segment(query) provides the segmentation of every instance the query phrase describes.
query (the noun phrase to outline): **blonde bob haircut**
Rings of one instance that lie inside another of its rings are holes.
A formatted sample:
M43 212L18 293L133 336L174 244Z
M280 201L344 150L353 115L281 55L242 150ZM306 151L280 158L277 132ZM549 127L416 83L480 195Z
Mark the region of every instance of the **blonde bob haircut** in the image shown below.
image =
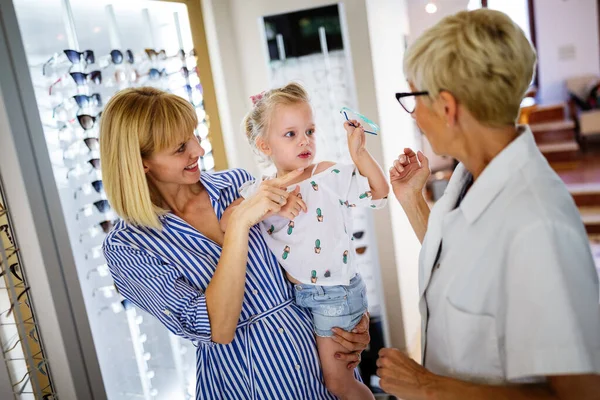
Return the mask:
M156 152L175 147L193 137L198 121L196 113L192 105L181 97L150 87L124 89L110 99L103 112L100 124L100 157L102 165L102 178L105 191L112 208L124 221L137 225L161 229L162 225L158 217L166 213L160 206L161 202L160 198L147 180L142 161Z
M407 51L404 57L404 70L406 78L419 91L428 91L431 99L436 98L441 91L448 91L482 124L492 127L514 125L519 113L520 104L532 80L536 62L536 53L520 27L502 12L486 9L472 11L465 11L446 17L434 26L423 33Z

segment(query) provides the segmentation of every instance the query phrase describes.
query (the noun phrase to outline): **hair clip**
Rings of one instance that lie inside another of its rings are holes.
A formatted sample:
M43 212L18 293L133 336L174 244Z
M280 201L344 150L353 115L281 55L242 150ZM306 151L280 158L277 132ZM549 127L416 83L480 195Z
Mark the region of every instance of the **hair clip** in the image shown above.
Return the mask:
M265 91L263 91L259 93L259 94L251 96L250 97L251 100L254 107L261 99L262 99L265 93Z

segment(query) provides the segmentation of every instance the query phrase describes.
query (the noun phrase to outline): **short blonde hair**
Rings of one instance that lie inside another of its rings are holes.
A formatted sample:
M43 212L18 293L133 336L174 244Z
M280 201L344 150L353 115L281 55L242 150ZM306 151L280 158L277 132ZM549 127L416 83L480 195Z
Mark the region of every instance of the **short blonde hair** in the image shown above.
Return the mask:
M536 53L520 27L502 12L486 9L480 9L473 11L463 11L443 19L437 24L423 33L407 51L404 58L404 70L406 78L419 90L428 91L431 98L435 98L443 90L450 92L464 105L479 122L494 127L514 125L519 113L520 104L532 80L536 62Z
M246 135L250 144L257 154L264 156L257 150L256 141L259 137L265 137L273 112L278 106L283 105L297 104L303 102L310 103L308 94L302 85L292 82L281 88L274 88L259 95L260 99L256 101L251 110L245 117L242 124Z
M158 217L167 212L160 205L160 198L147 180L142 161L156 152L175 146L191 138L198 124L198 118L192 105L181 97L150 87L124 89L110 99L103 112L100 124L100 157L102 165L102 178L105 191L111 206L121 218L132 224L160 229L162 226Z

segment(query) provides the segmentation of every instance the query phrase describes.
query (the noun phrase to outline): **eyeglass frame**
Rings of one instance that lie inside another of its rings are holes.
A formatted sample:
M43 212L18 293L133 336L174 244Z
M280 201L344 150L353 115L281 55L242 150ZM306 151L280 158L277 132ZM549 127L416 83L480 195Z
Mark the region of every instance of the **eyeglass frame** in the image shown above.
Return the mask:
M395 93L395 97L398 102L407 113L412 114L414 113L415 109L411 111L407 109L401 101L402 98L413 96L417 97L418 96L429 95L429 91L421 91L417 92L401 92Z

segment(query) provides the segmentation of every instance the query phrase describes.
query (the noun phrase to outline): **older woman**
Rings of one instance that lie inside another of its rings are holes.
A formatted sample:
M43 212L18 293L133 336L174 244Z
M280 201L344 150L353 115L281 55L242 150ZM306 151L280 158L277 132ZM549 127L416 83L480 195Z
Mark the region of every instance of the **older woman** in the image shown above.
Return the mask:
M422 35L406 53L404 68L412 92L397 94L397 98L414 119L436 153L451 156L460 161L443 196L430 211L421 192L429 175L428 161L423 154L406 149L390 170L393 189L423 246L420 256L420 309L422 317L423 367L395 349L382 349L378 363L382 389L405 400L428 399L600 399L600 316L598 280L584 227L570 194L540 152L528 127L515 125L521 101L532 79L536 58L534 51L522 31L504 13L488 10L478 10L447 17Z
M120 91L109 101L103 114L100 137L104 187L111 205L122 219L108 235L103 247L110 271L120 292L133 303L156 317L172 332L197 344L196 395L198 399L334 399L323 383L310 314L292 303L292 289L255 224L272 213L289 213L285 187L299 172L264 183L256 196L241 203L231 215L227 233L222 232L219 221L225 209L238 198L240 186L252 178L240 169L215 173L201 173L198 162L204 151L193 133L198 123L194 108L182 98L151 88L137 88ZM348 353L335 354L338 359L347 361L349 369L355 367L360 359L360 353L368 343L368 318L364 317L354 333L337 330L334 339L348 349Z

